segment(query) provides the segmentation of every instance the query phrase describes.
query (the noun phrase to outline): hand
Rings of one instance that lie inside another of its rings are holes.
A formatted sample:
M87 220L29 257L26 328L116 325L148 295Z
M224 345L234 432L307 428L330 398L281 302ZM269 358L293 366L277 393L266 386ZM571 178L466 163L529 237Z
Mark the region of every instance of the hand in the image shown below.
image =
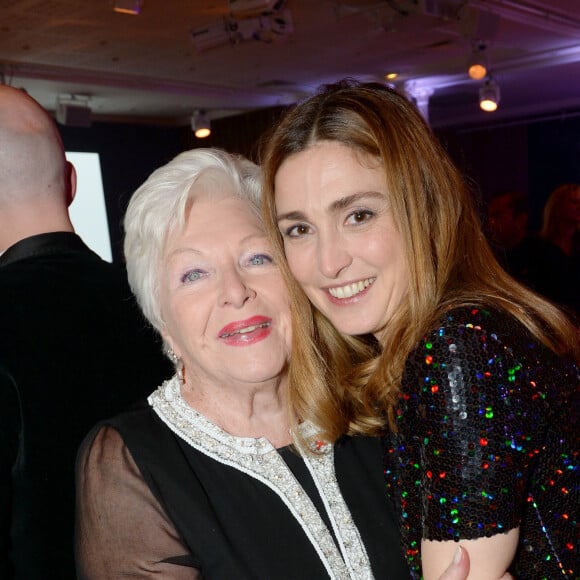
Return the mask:
M451 563L445 571L440 577L439 580L466 580L468 576L470 567L469 556L466 550L459 545ZM513 577L507 572L498 580L513 580Z

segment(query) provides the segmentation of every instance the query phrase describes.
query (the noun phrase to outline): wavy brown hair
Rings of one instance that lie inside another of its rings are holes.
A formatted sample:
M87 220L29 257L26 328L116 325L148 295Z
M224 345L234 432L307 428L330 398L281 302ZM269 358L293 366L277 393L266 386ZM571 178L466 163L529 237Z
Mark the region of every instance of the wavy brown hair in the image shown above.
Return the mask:
M345 80L322 88L320 92L288 111L266 142L262 162L264 173L263 210L267 229L288 284L293 305L294 341L290 368L290 402L298 417L314 421L332 441L343 433L378 434L388 420L392 427L404 365L411 351L445 311L461 305L483 304L496 306L516 317L542 342L559 354L577 355L575 328L558 309L511 278L497 262L484 236L473 196L462 177L414 105L405 96L383 85ZM335 141L378 160L384 168L394 218L403 240L409 277L408 292L398 310L381 332L380 344L374 344L370 338L342 336L320 312L316 311L292 277L284 258L283 240L278 229L275 202L275 182L277 171L285 160L321 141Z

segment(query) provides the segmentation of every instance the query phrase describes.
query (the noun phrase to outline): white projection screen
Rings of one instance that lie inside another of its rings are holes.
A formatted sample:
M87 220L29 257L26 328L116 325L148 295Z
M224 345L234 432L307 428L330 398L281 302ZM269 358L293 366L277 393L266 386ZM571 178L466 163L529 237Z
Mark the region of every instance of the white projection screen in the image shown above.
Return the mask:
M107 261L112 262L112 252L101 172L100 160L98 153L65 152L67 159L75 166L77 174L77 192L70 209L71 219L76 232L91 249Z

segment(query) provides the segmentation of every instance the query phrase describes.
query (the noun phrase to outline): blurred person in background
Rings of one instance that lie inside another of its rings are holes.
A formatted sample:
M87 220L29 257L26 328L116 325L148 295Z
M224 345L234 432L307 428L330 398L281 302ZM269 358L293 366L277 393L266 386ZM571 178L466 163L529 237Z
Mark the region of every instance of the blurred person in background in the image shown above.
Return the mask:
M528 270L526 279L530 286L565 309L580 326L580 184L568 183L556 187L551 193L544 207L542 225Z
M527 275L531 250L531 240L528 234L529 211L527 197L522 191L510 190L501 192L492 196L488 203L487 228L491 243L499 261L510 274L519 280L524 280Z

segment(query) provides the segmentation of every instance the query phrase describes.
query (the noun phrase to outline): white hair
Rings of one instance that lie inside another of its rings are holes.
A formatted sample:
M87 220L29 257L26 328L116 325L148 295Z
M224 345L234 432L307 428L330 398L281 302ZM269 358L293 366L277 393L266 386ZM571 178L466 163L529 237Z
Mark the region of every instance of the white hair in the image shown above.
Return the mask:
M124 247L129 283L145 316L159 332L163 328L163 322L159 301L159 268L168 236L185 225L186 214L194 198L202 193L222 193L248 200L259 216L260 209L261 187L261 175L259 167L247 159L213 148L198 148L180 154L168 163L155 171L148 178L135 192L130 200L124 220L125 236Z

